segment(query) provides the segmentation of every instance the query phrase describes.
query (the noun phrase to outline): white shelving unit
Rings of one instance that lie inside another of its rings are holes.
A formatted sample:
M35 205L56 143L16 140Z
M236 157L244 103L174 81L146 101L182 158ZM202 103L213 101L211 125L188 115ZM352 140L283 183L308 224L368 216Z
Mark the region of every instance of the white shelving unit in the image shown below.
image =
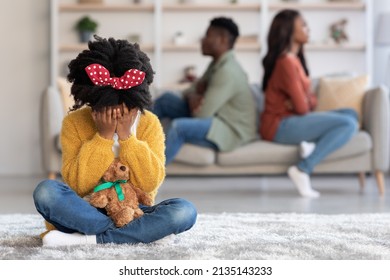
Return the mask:
M197 74L201 75L210 61L210 57L205 57L201 55L201 39L204 35L211 19L217 16L225 16L233 18L237 23L240 29L240 33L245 36L246 40L240 38L236 45L236 56L248 73L250 80L255 81L259 80L261 46L259 40L261 32L260 28L261 12L261 1L257 0L248 0L240 1L236 4L231 4L230 1L222 0L206 1L208 0L195 0L187 4L180 4L175 0L164 0L161 9L162 16L161 21L162 30L159 39L162 43L161 50L161 59L160 63L163 69L160 77L163 82L160 84L165 88L169 88L175 83L182 78L182 73L184 68L189 65L194 65L197 70ZM183 32L185 39L185 43L178 45L173 44L172 39L176 32Z
M179 4L179 0L145 0L140 4L134 4L132 0L105 0L103 4L78 4L76 0L52 0L51 17L51 67L51 77L53 86L58 74L63 75L66 62L74 57L88 45L78 43L77 34L72 28L77 19L88 13L100 23L98 34L103 37L127 38L132 33L139 33L142 38L140 46L150 56L156 75L154 86L158 88L166 88L178 81L185 66L195 65L199 76L210 61L209 57L203 57L200 52L200 39L205 32L211 18L222 15L232 17L239 25L241 35L252 37L251 41L239 40L236 45L237 57L247 71L251 82L259 82L262 74L261 61L266 51L265 42L270 22L277 11L288 8L299 9L311 28L313 40L306 47L310 70L314 77L331 72L343 72L372 73L372 35L371 0L362 0L358 2L328 2L324 0L301 0L297 3L282 2L278 0L241 0L236 4L231 4L229 0L194 0L189 4ZM340 46L324 42L326 38L327 27L334 21L343 18L347 18L349 27L347 31L350 35L350 42ZM187 39L184 44L176 45L172 42L173 35L181 30Z

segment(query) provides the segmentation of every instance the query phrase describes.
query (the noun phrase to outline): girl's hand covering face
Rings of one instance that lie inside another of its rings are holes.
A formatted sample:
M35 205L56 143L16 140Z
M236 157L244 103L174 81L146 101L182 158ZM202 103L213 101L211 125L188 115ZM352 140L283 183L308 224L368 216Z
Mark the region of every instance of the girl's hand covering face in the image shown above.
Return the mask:
M120 140L124 140L128 138L130 135L130 129L134 123L136 119L138 111L137 107L130 110L129 110L125 104L123 103L119 109L118 107L116 112L117 120L117 126L116 131Z
M99 135L104 138L108 139L112 139L116 131L120 140L126 140L130 135L130 128L134 123L139 109L135 108L129 110L124 103L118 106L111 106L105 107L97 111L92 111L92 117L96 125Z
M112 107L105 107L97 111L92 111L92 117L96 125L99 135L104 138L108 139L112 139L114 135L116 129L117 123L116 110Z

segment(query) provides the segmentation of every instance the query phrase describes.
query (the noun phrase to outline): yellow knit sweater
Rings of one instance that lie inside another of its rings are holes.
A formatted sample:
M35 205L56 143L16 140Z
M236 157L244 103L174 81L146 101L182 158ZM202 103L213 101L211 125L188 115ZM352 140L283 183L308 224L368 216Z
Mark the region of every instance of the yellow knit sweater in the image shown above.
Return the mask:
M97 129L92 117L90 108L87 107L73 112L66 116L63 121L61 134L62 152L62 175L64 182L70 186L78 195L83 196L93 191L93 189L99 182L102 176L114 159L114 153L112 149L114 141L103 138L97 133ZM122 163L129 166L130 182L151 195L154 201L158 189L165 177L164 134L160 122L156 116L149 111L145 111L145 114L141 114L140 120L137 129L136 136L131 136L127 139L119 142L119 158Z
M87 107L73 112L66 116L63 121L61 135L62 153L62 175L64 182L70 186L78 195L82 197L93 191L94 187L98 185L102 176L114 159L114 153L112 149L115 140L108 140L99 136L91 114L91 109ZM130 182L150 194L154 201L158 189L162 183L165 177L165 173L164 134L160 122L156 116L149 111L145 111L145 114L141 114L140 120L137 129L136 136L131 136L127 139L119 142L120 147L119 152L119 158L122 163L129 166ZM45 222L47 229L52 230L56 228L49 223ZM45 232L40 237L44 237Z

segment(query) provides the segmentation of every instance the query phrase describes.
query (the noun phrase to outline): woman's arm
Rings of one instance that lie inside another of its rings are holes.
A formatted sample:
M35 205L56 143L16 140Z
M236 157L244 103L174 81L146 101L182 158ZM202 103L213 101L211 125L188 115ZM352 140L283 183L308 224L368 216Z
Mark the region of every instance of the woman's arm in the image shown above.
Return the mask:
M311 108L309 99L305 89L301 81L297 67L299 67L292 59L286 56L285 58L279 59L275 68L276 73L278 77L280 90L289 96L292 104L293 112L297 114L301 115L305 114L309 112Z
M310 108L312 111L316 108L317 104L317 96L315 94L311 93L308 94L310 103Z

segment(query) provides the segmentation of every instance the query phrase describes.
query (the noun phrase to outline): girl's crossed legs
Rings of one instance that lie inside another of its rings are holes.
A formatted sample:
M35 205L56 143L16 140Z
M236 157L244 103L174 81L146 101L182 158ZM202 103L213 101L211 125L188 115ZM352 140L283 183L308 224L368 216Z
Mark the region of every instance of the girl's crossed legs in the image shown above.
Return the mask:
M141 205L144 215L121 228L117 228L109 217L100 210L92 206L86 201L80 197L68 186L61 182L53 180L45 180L38 185L33 194L35 206L44 219L56 227L58 231L51 231L45 235L43 241L45 245L53 246L58 245L66 245L106 243L149 243L160 239L171 234L177 234L185 231L191 228L195 224L197 213L194 205L183 199L176 198L167 200L150 207Z

